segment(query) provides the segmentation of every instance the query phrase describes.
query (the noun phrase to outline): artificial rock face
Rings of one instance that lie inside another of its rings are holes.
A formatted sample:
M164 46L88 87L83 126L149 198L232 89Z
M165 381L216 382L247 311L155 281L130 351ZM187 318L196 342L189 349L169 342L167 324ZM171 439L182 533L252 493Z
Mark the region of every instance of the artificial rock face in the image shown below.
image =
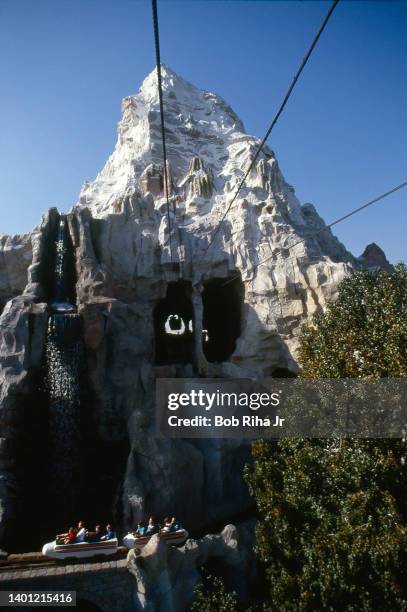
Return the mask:
M168 546L159 534L154 535L140 553L132 550L128 553L127 566L134 579L134 589L133 598L135 610L149 612L181 612L189 610L195 596L195 589L202 579L198 568L214 562L225 571L229 588L237 593L241 604L248 604L248 594L244 588L255 580L256 564L252 550L252 545L255 537L253 521L235 526L231 524L225 526L220 534L208 534L198 540L190 539L181 547Z
M76 211L86 208L90 210L96 226L96 247L101 265L113 282L127 289L129 300L138 290L136 286L140 279L164 280L189 279L197 289L204 279L216 277L225 278L240 272L245 288L243 329L231 362L259 371L276 367L297 368L295 356L299 328L302 322L335 296L337 285L357 262L336 239L310 204L300 205L291 186L285 182L273 152L265 147L209 250L208 245L235 191L259 144L259 140L246 134L242 123L229 106L217 95L199 90L164 66L163 77L170 200L169 222L165 202L156 72L152 72L146 79L137 95L124 98L116 148L95 180L83 186ZM178 273L171 272L170 241L173 263L179 263ZM117 287L114 296L122 299L122 290ZM257 263L268 258L267 263L256 269Z
M298 372L296 354L300 325L335 297L339 282L360 264L332 234L311 204L301 206L282 174L273 151L265 146L223 224L219 224L260 142L245 132L241 121L219 95L199 90L163 65L163 82L168 162L169 211L165 201L157 78L155 70L145 80L138 94L124 98L116 148L94 181L84 183L78 201L67 217L76 277L76 305L82 324L86 369L84 410L103 466L105 499L98 507L115 505L120 520L126 527L147 513L176 513L188 527L202 527L249 509L250 501L240 472L249 455L249 444L233 440L172 440L155 438L153 421L156 378L162 376L251 377L269 375L280 369ZM20 375L26 395L30 377L21 376L33 366L25 356L35 346L35 369L46 328L43 318L49 293L47 246L51 246L59 213L52 209L31 236L0 239L0 296L8 299L21 293L26 278L24 303L17 298L6 306L0 324L6 338L1 347L3 368L2 413L7 401L18 412ZM157 352L157 313L167 313L168 334ZM176 333L181 325L176 307L183 302L185 336ZM40 317L37 327L31 322L21 337L22 317ZM17 336L22 339L21 359L14 348ZM18 437L18 426L9 429L11 438ZM37 344L32 345L30 334L37 330ZM9 486L3 499L14 497ZM18 378L10 385L10 375ZM268 263L256 267L265 258Z

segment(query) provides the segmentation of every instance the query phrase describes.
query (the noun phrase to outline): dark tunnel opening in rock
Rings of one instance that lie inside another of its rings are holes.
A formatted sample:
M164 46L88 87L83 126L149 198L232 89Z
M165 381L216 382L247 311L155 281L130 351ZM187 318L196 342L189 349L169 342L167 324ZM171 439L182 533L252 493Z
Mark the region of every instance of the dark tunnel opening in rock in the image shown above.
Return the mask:
M193 308L191 299L192 287L190 282L180 281L168 283L166 297L157 304L154 310L155 352L155 365L163 365L185 363L194 363L194 321Z
M240 278L235 277L234 279L216 278L204 282L204 290L202 295L203 307L203 349L208 362L220 362L228 360L236 348L236 342L241 333L241 323L244 294L244 287Z

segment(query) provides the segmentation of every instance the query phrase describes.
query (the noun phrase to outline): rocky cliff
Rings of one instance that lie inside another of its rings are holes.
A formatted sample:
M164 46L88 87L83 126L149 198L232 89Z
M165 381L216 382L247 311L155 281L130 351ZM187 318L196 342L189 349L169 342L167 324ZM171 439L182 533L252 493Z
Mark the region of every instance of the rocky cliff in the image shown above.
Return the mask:
M127 566L134 579L134 592L133 597L134 609L139 612L179 612L189 610L195 596L195 589L201 580L200 568L204 565L208 567L222 568L229 589L237 593L241 604L247 606L260 595L257 591L250 593L248 587L253 587L256 575L256 564L252 547L254 536L254 522L246 522L237 527L230 524L225 526L220 534L209 534L198 540L190 539L181 547L168 546L157 533L140 552L132 550L128 553Z
M339 281L364 262L353 257L328 229L311 204L300 205L291 186L284 179L273 151L266 146L222 225L221 220L260 141L245 133L243 124L221 97L195 88L168 68L162 67L168 160L170 215L164 198L162 157L156 72L149 74L137 95L124 98L116 148L94 181L84 183L78 201L67 217L75 279L76 307L81 319L86 365L82 383L82 406L85 448L92 449L86 460L89 516L110 514L112 506L120 523L128 527L147 513L175 512L186 525L196 530L247 511L251 504L240 472L249 454L248 443L232 440L174 440L156 438L154 430L154 393L156 377L191 376L236 377L296 374L299 326L335 297ZM3 527L23 485L13 462L24 464L19 445L23 418L38 390L43 358L47 314L50 308L50 273L58 212L51 209L32 235L0 239L0 300L9 300L1 318L1 404L3 476L0 487Z

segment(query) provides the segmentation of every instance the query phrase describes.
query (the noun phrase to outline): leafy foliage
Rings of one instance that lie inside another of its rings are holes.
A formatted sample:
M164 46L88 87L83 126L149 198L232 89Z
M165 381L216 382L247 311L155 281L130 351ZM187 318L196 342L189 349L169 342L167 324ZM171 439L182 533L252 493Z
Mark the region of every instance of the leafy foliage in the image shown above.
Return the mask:
M401 441L393 441L391 449L386 442L345 440L337 446L337 442L314 440L281 441L276 453L268 443L257 441L253 445L254 466L245 470L250 491L255 498L262 517L257 530L257 551L261 560L265 563L273 610L370 610L374 608L400 611L407 604L405 594L407 559L407 532L403 494L406 483L406 475L399 458L406 451Z
M407 377L407 267L403 264L398 264L392 274L383 271L371 272L358 272L341 283L337 300L329 304L325 312L316 315L311 326L304 327L302 332L299 358L303 368L302 376L307 377L333 378L340 377Z
M254 464L246 467L245 476L251 493L255 498L261 517L257 530L257 553L265 566L270 595L268 610L288 611L293 610L407 610L407 495L406 445L404 440L282 440L276 446L260 440L255 442L252 449ZM393 274L359 272L343 282L336 302L327 307L326 312L315 317L312 325L304 329L301 340L301 358L305 377L362 377L407 376L407 268L399 264Z
M235 592L227 592L221 578L208 575L204 577L202 584L196 589L196 598L191 608L191 612L237 612L237 600Z

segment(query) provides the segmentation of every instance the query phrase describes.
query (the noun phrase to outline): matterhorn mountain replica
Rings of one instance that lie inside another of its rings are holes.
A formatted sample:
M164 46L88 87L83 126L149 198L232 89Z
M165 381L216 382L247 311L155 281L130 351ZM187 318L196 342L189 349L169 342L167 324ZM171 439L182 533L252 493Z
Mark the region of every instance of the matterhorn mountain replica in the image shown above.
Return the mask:
M156 437L154 419L156 378L161 377L258 377L298 373L296 354L300 325L335 296L339 282L363 261L352 256L328 229L311 204L300 205L291 186L286 184L273 151L265 147L223 224L218 225L259 145L259 140L245 133L242 122L220 96L199 90L164 66L163 82L170 199L169 216L164 195L163 160L156 70L147 77L137 95L124 98L116 148L94 181L84 183L77 203L66 216L51 208L31 234L0 238L1 437L0 442L0 535L6 547L29 511L32 524L62 528L65 516L101 521L113 517L118 527L127 528L148 514L174 513L189 528L203 530L249 511L251 504L242 476L242 467L249 457L249 442L236 440L174 440Z

